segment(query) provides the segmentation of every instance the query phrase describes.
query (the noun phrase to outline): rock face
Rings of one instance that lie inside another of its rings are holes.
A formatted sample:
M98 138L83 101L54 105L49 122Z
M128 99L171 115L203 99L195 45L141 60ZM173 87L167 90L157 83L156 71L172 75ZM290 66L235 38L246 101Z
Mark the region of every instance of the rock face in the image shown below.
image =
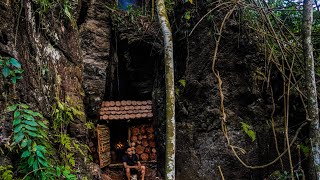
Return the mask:
M204 180L215 179L222 179L219 166L225 179L264 179L277 170L281 170L281 166L279 161L266 168L253 170L243 166L231 150L221 128L220 101L220 93L218 87L218 82L212 71L212 62L216 39L210 33L210 23L203 21L196 29L193 34L183 41L185 34L179 35L179 30L174 38L175 74L176 86L179 90L176 100L176 136L177 140L176 155L176 179L183 180L200 179ZM236 147L236 151L241 159L247 164L253 166L267 164L277 157L274 145L274 141L270 124L266 123L270 121L272 106L269 90L256 77L260 67L264 67L264 55L260 54L257 46L258 42L253 40L249 35L239 31L235 22L231 19L227 24L220 43L215 68L219 72L222 82L222 90L224 97L224 109L226 116L228 135L231 145ZM163 174L165 143L165 91L164 87L163 68L158 65L153 94L154 99L157 130L158 148L160 152L158 161ZM241 121L253 127L257 139L252 142L241 126ZM284 168L288 168L288 162L285 156L284 161ZM186 82L185 87L178 83L179 79ZM235 34L242 34L240 40L235 39ZM275 119L281 119L282 114L275 114ZM281 130L277 137L283 142ZM293 154L293 161L297 163L297 156ZM281 153L283 146L279 145ZM292 150L296 155L298 150ZM210 10L202 10L206 12Z
M185 88L180 87L181 92L177 99L177 113L176 117L177 123L177 155L176 159L177 175L177 179L220 179L221 175L218 168L220 166L225 179L250 179L250 176L257 178L257 173L246 168L236 159L233 153L228 146L227 141L221 129L220 98L217 82L217 80L213 74L211 65L215 40L211 36L206 34L209 30L204 22L194 33L189 40L189 56L186 60L182 60L177 55L177 61L181 61L186 63L178 64L178 75L177 80L183 79L187 82ZM256 127L257 124L251 118L256 116L258 109L250 111L248 106L258 100L253 91L254 87L253 79L251 75L256 69L248 67L245 56L254 52L242 52L233 44L232 33L224 33L225 40L222 41L215 68L219 71L222 81L222 86L224 97L224 109L227 119L228 138L233 146L242 148L247 152L245 156L238 151L241 158L245 158L245 161L250 164L260 164L259 158L258 154L252 152L256 151L259 145L256 141L251 143L242 130L240 122L245 122ZM259 114L261 122L267 120L266 114ZM256 57L257 64L264 61ZM177 45L178 48L182 46Z
M80 50L79 35L78 31L72 27L70 23L65 23L59 19L59 11L55 9L49 10L52 12L40 19L36 12L34 1L27 0L20 3L16 3L12 1L0 2L0 18L1 22L0 31L1 36L0 47L0 55L4 57L13 57L22 63L23 75L23 79L18 81L14 92L10 91L2 95L0 100L1 114L7 102L14 103L22 102L30 105L33 110L41 112L46 118L50 119L53 104L55 103L55 97L63 101L69 98L71 102L79 106L80 110L84 112L84 105L83 101L84 93L82 86L83 80L83 58ZM78 159L76 165L79 170L86 176L86 167L83 159ZM85 116L78 116L73 123L78 127L83 126L86 121ZM86 132L77 128L75 130L80 130L82 134L76 133L79 141L84 141L86 136ZM76 20L79 14L76 10L81 4L72 4L71 8L74 12ZM1 86L1 92L5 92L5 87ZM18 14L19 10L21 10L21 14ZM2 79L1 84L5 83Z
M41 23L36 15L34 0L24 0L21 16L17 16L20 9L19 4L11 1L7 4L0 1L0 56L13 57L20 61L25 72L24 78L17 83L16 92L8 92L4 86L0 86L0 110L4 109L8 100L26 102L49 118L55 96L63 100L68 96L88 115L77 117L76 122L70 126L70 135L85 143L88 135L84 125L87 119L92 119L96 123L101 101L120 98L125 99L146 100L152 98L154 106L155 124L158 155L158 169L164 174L165 130L165 98L164 71L162 57L161 42L156 36L157 31L147 36L149 41L135 40L147 31L142 29L141 34L130 36L132 29L128 32L124 25L117 36L112 30L113 24L109 16L110 11L105 8L106 0L83 0L71 6L79 29L72 27L69 23L59 19L59 12L52 10ZM227 145L227 141L221 130L220 103L220 98L216 79L212 72L211 63L215 40L210 34L209 24L202 23L188 39L177 32L174 37L175 47L175 72L176 82L183 79L186 83L185 88L177 82L178 95L176 101L177 140L176 161L177 180L199 179L204 180L221 178L220 166L225 179L263 179L268 173L280 168L278 163L266 170L250 170L241 165ZM221 43L216 68L221 74L223 93L225 97L224 108L227 116L228 136L232 145L244 149L246 153L239 155L246 163L256 165L263 164L276 157L272 144L274 139L270 135L270 129L265 122L269 120L272 109L269 99L263 97L263 91L254 76L257 67L265 62L248 37L244 36L241 41L237 42L232 24L227 24L228 28ZM244 122L253 126L257 134L257 140L253 142L243 133L240 122ZM96 177L108 179L109 177L97 171L97 164L91 164L91 170ZM0 116L0 130L6 127L9 136L11 126L3 126L11 122L2 122L5 118ZM85 162L79 160L79 168L82 174L86 174ZM39 24L44 30L39 31ZM153 172L153 178L157 172Z
M55 20L59 18L53 15L42 20L47 24L40 24L42 28L50 28L50 32L38 31L40 25L36 24L35 11L32 1L24 1L22 8L24 13L20 15L25 18L19 19L19 25L11 22L18 22L14 15L19 7L15 3L7 4L1 2L1 12L0 16L2 23L0 30L2 35L6 41L0 43L1 56L13 57L21 62L24 73L24 77L17 85L17 89L18 99L23 102L31 103L47 116L51 110L51 106L54 98L59 97L63 99L68 96L77 104L83 107L82 73L83 70L82 57L79 47L79 40L77 31L69 25L65 25L61 23L56 23Z
M107 67L110 63L110 43L111 37L109 21L109 16L105 7L106 5L104 0L93 1L83 2L83 11L86 12L86 16L82 17L83 24L81 24L80 33L81 49L83 56L84 69L83 74L84 81L83 86L85 93L85 99L87 114L90 118L97 118L99 108L104 97L105 92L106 78L107 80L106 71Z

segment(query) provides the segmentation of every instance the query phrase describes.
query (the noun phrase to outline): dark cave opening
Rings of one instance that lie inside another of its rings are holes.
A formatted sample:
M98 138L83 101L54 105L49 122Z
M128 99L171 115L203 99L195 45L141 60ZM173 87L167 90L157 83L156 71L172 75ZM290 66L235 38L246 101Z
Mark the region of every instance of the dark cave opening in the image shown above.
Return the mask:
M129 43L126 39L122 40L114 36L111 49L112 61L111 65L107 71L110 75L111 78L106 80L106 91L104 99L107 100L111 99L114 100L151 100L152 98L153 85L155 77L155 63L159 60L160 56L158 52L153 48L152 44L150 44L141 40Z
M121 163L121 158L125 152L125 147L127 142L128 136L128 124L124 121L116 121L118 122L114 122L110 123L109 128L110 126L110 144L111 162L112 164Z

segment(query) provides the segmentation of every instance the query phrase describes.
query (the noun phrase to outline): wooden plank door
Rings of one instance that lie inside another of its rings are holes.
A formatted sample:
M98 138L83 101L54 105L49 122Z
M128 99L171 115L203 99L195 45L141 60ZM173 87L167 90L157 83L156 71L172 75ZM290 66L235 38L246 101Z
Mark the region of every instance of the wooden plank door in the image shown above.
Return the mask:
M110 164L111 163L110 146L110 132L109 127L108 127L105 125L99 125L98 123L97 128L98 148L100 165L100 168L102 168Z

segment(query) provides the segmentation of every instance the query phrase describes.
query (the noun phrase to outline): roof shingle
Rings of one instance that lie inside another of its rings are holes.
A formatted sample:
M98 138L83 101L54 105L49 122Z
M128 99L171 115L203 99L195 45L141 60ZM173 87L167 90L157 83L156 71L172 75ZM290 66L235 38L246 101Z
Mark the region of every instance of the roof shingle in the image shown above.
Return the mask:
M122 100L124 101L106 101L102 102L101 108L99 113L100 115L100 120L115 120L132 119L149 118L153 117L152 108L152 101L136 101L126 100L128 101Z

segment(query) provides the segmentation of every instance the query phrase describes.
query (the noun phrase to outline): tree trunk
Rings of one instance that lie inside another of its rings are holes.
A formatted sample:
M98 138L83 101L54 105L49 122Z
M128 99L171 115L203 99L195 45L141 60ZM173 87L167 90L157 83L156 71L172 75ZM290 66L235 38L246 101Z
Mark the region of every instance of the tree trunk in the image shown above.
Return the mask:
M164 46L165 52L164 61L165 65L166 83L166 160L165 164L166 168L166 172L165 179L168 180L174 180L175 178L175 139L175 104L174 83L174 79L173 56L173 46L171 29L165 7L164 0L157 0L157 11L164 39Z
M307 119L311 121L310 128L310 138L312 155L311 156L310 167L310 171L311 179L320 179L320 140L319 117L317 96L314 67L313 48L311 38L311 33L313 17L313 11L312 0L304 0L303 23L302 29L303 35L303 53L306 65L306 74L307 96Z

